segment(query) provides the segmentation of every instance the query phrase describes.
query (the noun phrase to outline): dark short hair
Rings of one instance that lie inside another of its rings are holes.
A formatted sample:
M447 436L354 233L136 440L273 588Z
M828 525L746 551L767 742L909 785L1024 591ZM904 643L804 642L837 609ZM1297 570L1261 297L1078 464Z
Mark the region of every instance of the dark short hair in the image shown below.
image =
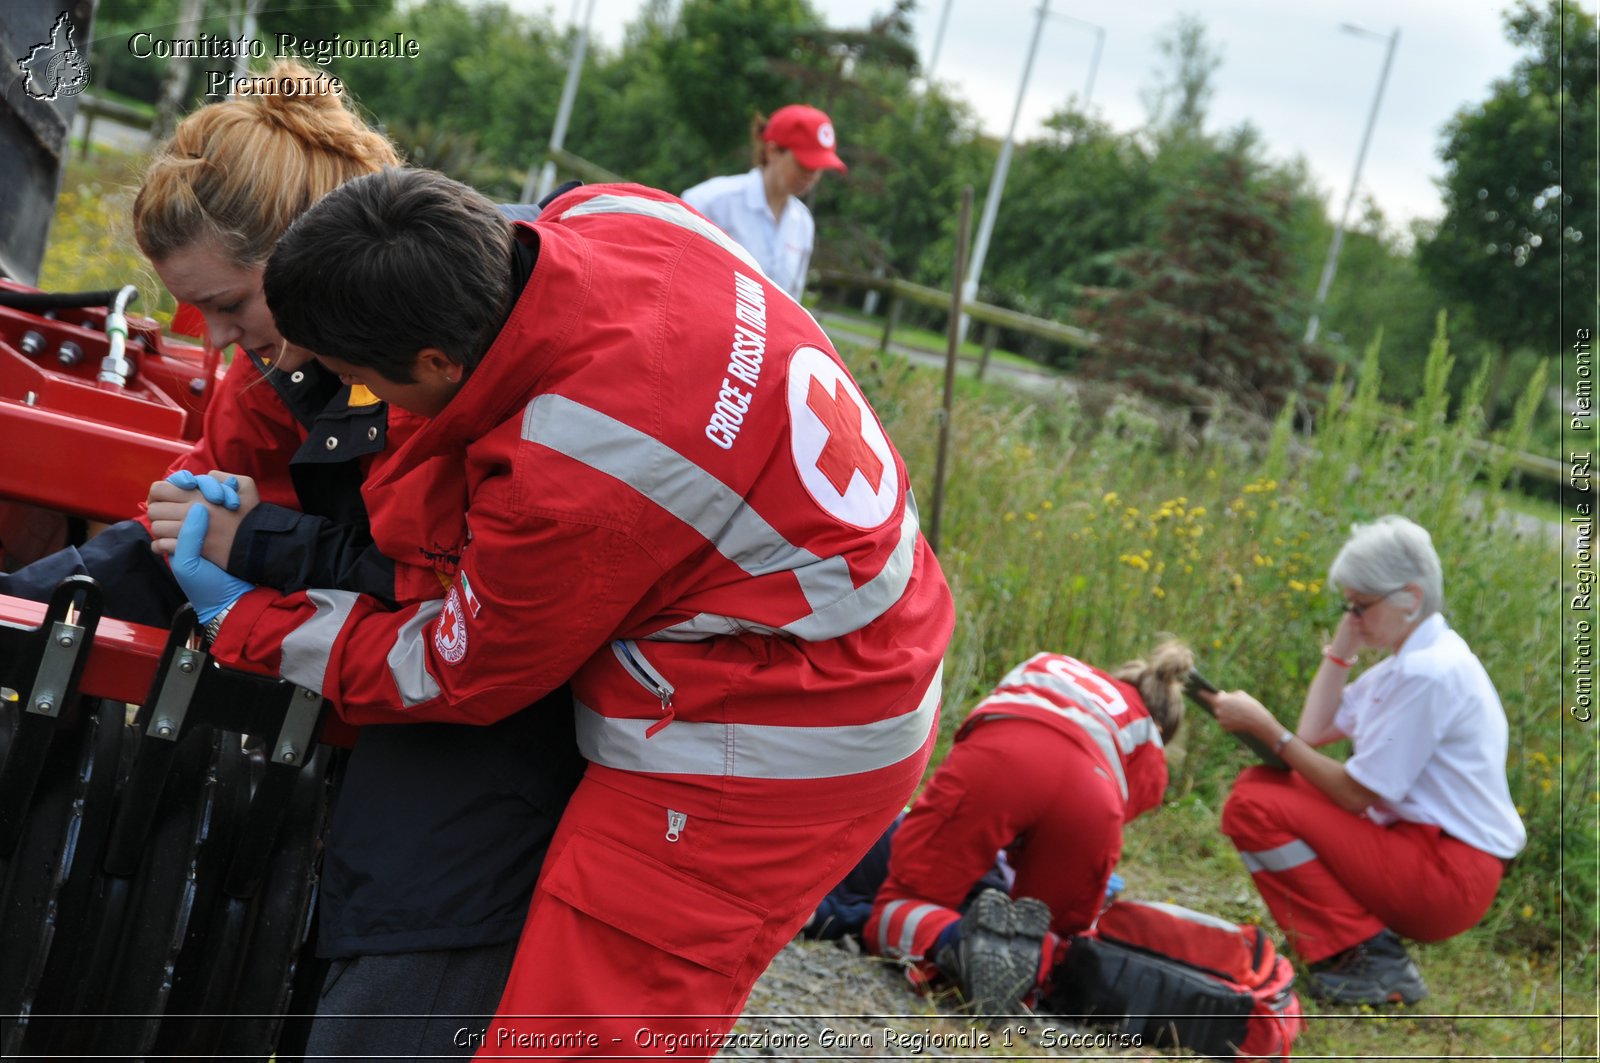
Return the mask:
M467 368L475 366L499 331L511 304L511 227L492 202L465 185L428 170L391 168L346 182L302 214L279 239L266 266L263 289L281 335L312 352L373 369L394 382L410 383L417 351L433 346Z

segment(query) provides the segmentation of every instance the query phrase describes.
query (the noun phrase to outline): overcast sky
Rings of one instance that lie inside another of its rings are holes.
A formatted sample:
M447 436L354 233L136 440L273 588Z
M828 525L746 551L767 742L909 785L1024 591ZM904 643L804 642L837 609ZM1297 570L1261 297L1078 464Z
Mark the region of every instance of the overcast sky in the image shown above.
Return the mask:
M1273 157L1304 156L1336 212L1343 205L1383 65L1387 35L1399 29L1399 41L1362 174L1362 188L1395 224L1443 213L1434 180L1443 174L1437 156L1441 128L1461 106L1483 101L1493 80L1509 73L1518 54L1505 39L1500 13L1506 5L1488 0L1131 0L1093 5L1078 0L1052 0L1018 125L1019 140L1035 135L1042 118L1086 87L1097 34L1085 22L1104 27L1104 43L1093 85L1092 108L1122 131L1142 125L1146 116L1141 90L1150 85L1160 60L1155 41L1182 11L1199 13L1213 46L1222 51L1207 127L1218 130L1249 121L1261 131ZM949 0L951 13L932 75L974 106L988 132L1001 136L1010 122L1039 7L1038 0ZM613 47L620 43L622 27L637 16L641 0L594 0L594 34ZM887 9L887 0L811 0L835 27L866 25L871 13ZM929 64L944 0L919 0L914 35L924 65ZM513 0L521 10L552 12L559 24L581 17L588 0ZM1341 22L1355 24L1376 36L1342 32ZM842 151L848 161L850 132L840 129Z

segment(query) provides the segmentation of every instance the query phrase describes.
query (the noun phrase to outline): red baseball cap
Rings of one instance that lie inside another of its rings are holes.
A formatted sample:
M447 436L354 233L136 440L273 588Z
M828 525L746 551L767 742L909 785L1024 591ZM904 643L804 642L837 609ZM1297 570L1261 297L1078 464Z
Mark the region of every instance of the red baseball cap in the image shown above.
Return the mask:
M792 152L799 163L809 169L829 169L847 173L847 167L836 152L836 138L833 126L827 114L813 107L796 104L780 108L768 120L762 132L762 139Z

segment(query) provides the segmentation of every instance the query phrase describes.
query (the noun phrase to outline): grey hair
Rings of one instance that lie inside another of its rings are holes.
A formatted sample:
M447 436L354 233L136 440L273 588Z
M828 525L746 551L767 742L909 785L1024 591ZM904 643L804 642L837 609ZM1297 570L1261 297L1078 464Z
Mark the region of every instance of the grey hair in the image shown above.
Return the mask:
M1422 589L1422 602L1411 620L1440 612L1444 606L1441 564L1427 530L1403 516L1386 515L1368 524L1353 524L1351 535L1331 564L1328 574L1328 583L1364 594L1385 594L1411 583Z

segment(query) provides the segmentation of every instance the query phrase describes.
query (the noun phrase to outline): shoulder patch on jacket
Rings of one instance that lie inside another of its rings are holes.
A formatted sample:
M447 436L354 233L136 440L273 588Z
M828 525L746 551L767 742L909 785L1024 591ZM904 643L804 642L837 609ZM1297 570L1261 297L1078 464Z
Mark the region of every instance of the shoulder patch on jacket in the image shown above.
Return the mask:
M467 619L459 589L453 585L447 596L436 626L434 636L435 649L446 662L452 664L458 663L465 657L468 642Z
M876 528L895 514L899 495L898 474L890 444L873 411L843 367L817 347L801 346L791 355L788 368L787 397L791 426L791 452L800 478L816 503L832 516L857 528Z

